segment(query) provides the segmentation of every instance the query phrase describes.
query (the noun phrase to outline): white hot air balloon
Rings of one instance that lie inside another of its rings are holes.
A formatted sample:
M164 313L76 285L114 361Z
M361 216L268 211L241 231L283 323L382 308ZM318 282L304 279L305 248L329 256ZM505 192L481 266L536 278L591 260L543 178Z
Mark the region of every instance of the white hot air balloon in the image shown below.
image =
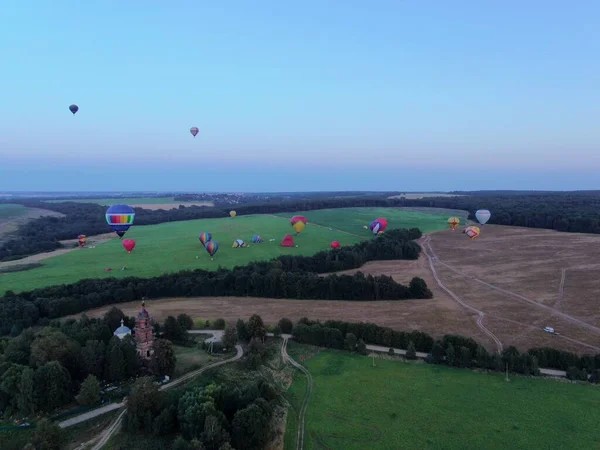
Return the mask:
M491 214L489 210L478 210L475 215L478 222L482 225L486 224L490 218Z

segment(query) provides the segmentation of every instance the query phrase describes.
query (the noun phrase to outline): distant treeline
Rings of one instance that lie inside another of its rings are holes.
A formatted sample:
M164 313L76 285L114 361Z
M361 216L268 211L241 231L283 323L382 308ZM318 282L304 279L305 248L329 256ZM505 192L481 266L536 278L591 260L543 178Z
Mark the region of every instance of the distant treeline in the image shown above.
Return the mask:
M248 196L247 203L238 204L234 206L238 215L291 212L350 207L431 207L467 210L472 220L477 209L489 209L492 213L489 223L537 228L544 228L570 232L600 233L600 191L562 192L538 192L484 191L456 197L435 197L410 200L401 198L390 199L381 194L333 198L321 196L290 197L276 196L260 199ZM43 217L30 222L19 229L16 237L0 246L0 260L14 259L40 252L50 251L61 247L60 240L75 239L80 234L92 235L111 232L103 217L107 207L94 204L68 202L60 203L51 203L29 200L15 200L26 206L48 209L65 214L65 218ZM180 207L173 210L150 210L136 208L135 225L147 225L167 222L207 218L227 217L232 206L201 207L195 206Z
M297 341L314 345L354 351L360 348L359 343L406 349L408 358L415 357L414 351L428 353L427 361L436 364L445 364L458 367L473 367L502 372L508 367L508 371L529 375L539 375L539 367L566 370L570 379L588 380L588 375L592 375L591 382L600 383L600 354L579 356L572 353L551 348L534 348L522 353L513 346L507 348L501 353L490 354L486 349L471 338L458 335L446 335L438 341L426 333L418 331L407 332L399 331L369 323L354 323L330 320L323 322L303 318L293 327L292 334Z
M146 298L224 296L248 296L276 298L350 300L395 300L432 298L432 294L423 279L414 277L407 286L398 283L388 276L366 276L360 272L354 275L337 275L319 276L318 273L354 269L371 260L396 259L418 259L420 246L412 240L422 236L419 229L390 231L375 239L339 249L320 252L311 257L295 256L282 256L271 261L255 262L231 269L184 271L152 278L92 279L82 280L74 284L52 286L16 295L10 291L0 298L0 334L18 334L23 329L38 323L44 324L50 319L81 312L93 308L113 303L126 302Z

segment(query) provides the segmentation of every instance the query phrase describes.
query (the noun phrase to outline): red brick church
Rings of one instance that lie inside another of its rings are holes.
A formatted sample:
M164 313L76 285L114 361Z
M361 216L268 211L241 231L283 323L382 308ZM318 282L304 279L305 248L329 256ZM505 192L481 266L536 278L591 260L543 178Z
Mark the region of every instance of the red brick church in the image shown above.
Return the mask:
M133 337L138 354L142 360L150 360L153 353L153 345L154 339L153 330L151 322L151 317L145 307L145 302L142 302L142 308L136 317ZM121 320L121 326L115 330L114 335L121 339L132 334L130 329L124 325L123 320Z

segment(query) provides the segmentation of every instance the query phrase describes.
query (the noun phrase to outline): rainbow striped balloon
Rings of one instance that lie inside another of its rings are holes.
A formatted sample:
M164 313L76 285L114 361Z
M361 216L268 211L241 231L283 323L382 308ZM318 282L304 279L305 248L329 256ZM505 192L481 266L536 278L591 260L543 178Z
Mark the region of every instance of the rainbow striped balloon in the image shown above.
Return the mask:
M211 240L205 244L205 247L207 251L211 257L217 252L219 248L219 244L216 242Z
M133 208L127 205L114 205L109 207L105 214L106 220L111 229L117 233L121 238L125 233L133 224L135 216L135 212Z

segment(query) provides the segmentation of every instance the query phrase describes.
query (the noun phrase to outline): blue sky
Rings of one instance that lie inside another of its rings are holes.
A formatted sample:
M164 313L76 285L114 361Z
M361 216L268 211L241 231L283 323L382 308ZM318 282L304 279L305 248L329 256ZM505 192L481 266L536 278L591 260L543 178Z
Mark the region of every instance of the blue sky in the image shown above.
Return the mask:
M0 35L0 190L327 190L358 189L381 190L528 189L600 189L596 174L600 168L600 2L583 0L572 3L561 1L452 2L390 1L233 1L227 5L205 1L104 1L100 2L8 0L2 4ZM76 102L81 110L73 117L67 107ZM193 140L188 129L198 125L200 134Z

